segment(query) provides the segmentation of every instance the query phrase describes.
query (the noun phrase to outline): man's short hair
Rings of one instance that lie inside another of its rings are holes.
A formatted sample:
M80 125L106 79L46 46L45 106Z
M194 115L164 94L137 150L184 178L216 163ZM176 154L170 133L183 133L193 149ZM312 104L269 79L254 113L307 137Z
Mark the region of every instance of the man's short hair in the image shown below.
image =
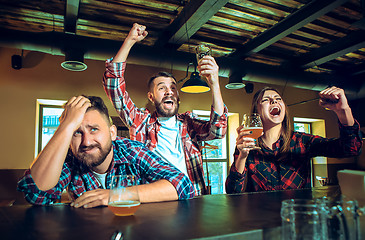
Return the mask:
M85 96L85 95L83 96L87 98L90 100L91 106L86 110L88 111L93 110L97 110L100 114L104 115L111 125L113 124L113 123L109 115L108 110L102 98L95 96Z
M150 90L153 82L155 78L156 79L158 77L169 77L173 78L175 82L177 82L176 78L170 73L162 71L160 72L159 72L150 78L148 82L148 90Z

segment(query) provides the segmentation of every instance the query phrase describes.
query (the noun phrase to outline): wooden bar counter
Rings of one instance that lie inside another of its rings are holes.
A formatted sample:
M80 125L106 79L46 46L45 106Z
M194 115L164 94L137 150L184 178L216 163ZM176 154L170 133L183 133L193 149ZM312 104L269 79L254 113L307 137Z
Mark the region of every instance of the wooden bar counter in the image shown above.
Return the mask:
M61 204L49 206L14 205L10 207L0 207L0 239L6 240L10 239L65 240L69 239L102 240L110 239L113 233L118 230L123 232L125 240L140 239L280 239L280 232L281 220L280 216L281 200L295 198L305 198L310 199L325 196L340 198L340 190L338 186L328 186L310 189L280 191L256 193L209 195L199 197L192 200L142 204L133 217L117 217L106 207L101 207L90 209L76 209L66 204Z

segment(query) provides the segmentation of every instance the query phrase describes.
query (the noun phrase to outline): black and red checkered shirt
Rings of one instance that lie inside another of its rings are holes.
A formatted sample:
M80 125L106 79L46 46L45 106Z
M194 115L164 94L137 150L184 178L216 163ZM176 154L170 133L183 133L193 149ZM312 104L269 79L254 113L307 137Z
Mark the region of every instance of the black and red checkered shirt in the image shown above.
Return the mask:
M296 189L310 187L310 159L314 157L321 156L336 158L350 157L357 156L360 152L362 144L359 124L355 121L354 126L344 126L340 124L340 138L325 138L318 136L297 132L293 132L290 144L290 150L288 156L280 161L280 148L283 144L283 137L273 144L273 150L265 147L260 151L250 151L246 163L245 168L242 174L238 172L233 163L226 181L226 192L230 193L253 192L292 189ZM237 149L234 155L235 159L239 156Z

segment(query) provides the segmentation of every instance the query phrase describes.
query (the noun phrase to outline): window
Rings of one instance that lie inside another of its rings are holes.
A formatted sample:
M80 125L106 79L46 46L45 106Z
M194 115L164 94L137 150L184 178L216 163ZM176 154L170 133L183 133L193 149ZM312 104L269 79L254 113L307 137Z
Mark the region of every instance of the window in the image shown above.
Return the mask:
M306 134L311 134L311 125L310 123L298 122L294 122L294 131L308 133Z
M130 138L129 134L129 130L123 122L119 116L111 116L112 121L113 123L117 128L117 136L121 137Z
M294 117L294 131L302 132L310 134L317 135L324 137L325 137L325 127L324 120L319 119L303 118ZM311 181L312 187L317 186L319 186L319 182L317 180L315 176L326 177L327 175L327 159L328 158L319 156L320 157L316 157L312 158L311 165Z
M209 188L211 194L221 194L225 193L225 181L227 176L228 170L227 144L226 136L222 139L217 139L209 141L201 141L201 149L203 161L203 167L205 174L205 181ZM193 113L197 114L200 119L209 120L210 111L193 110ZM207 180L209 176L209 181Z
M40 151L44 148L53 135L59 125L59 118L64 110L62 106L66 101L51 100L37 99L37 123L36 132L37 130L36 139L36 148L35 155L38 155Z

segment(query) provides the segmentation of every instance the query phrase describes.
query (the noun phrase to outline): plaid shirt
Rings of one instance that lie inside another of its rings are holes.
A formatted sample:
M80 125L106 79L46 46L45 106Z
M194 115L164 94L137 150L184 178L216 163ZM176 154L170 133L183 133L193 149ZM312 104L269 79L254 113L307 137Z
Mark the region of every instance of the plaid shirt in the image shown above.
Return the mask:
M227 193L231 193L252 192L303 188L310 187L311 180L310 177L310 158L318 156L323 156L337 158L357 156L360 152L362 143L360 135L359 125L356 121L354 126L344 126L340 124L340 138L334 138L330 139L303 133L293 132L290 144L290 152L283 160L279 160L280 158L279 150L283 143L282 136L278 141L273 144L273 150L264 147L261 151L250 151L246 163L243 173L239 173L235 167L235 163L232 164L229 175L226 180L226 189ZM239 154L237 148L234 156L235 160Z
M113 143L113 150L114 154L111 169L106 176L106 186L109 188L113 175L120 175L131 174L136 176L138 185L145 184L156 181L160 179L167 179L176 189L178 194L179 200L192 198L194 195L194 190L190 180L182 173L174 167L160 159L157 155L147 149L144 145L139 142L124 138L118 138ZM29 169L25 173L23 177L18 183L18 191L24 192L26 200L31 203L37 205L41 205L52 204L59 200L64 189L68 188L69 193L73 199L80 197L84 192L97 189L102 187L91 171L84 165L69 155L65 161L59 181L55 187L46 191L40 191L34 182Z
M155 111L152 115L147 109L138 109L130 98L126 88L124 77L126 63L112 63L111 60L106 60L106 69L103 80L104 88L107 94L123 121L129 127L130 139L142 142L152 151L157 145L158 140L157 136L161 125L158 121L157 113ZM211 140L224 137L227 129L227 115L228 111L225 106L223 115L219 116L211 107L210 121L206 121L200 120L190 112L182 114L177 114L177 118L184 150L185 157L188 175L194 186L196 195L206 194L206 186L204 180L204 175L202 163L202 158L198 143L200 141Z

